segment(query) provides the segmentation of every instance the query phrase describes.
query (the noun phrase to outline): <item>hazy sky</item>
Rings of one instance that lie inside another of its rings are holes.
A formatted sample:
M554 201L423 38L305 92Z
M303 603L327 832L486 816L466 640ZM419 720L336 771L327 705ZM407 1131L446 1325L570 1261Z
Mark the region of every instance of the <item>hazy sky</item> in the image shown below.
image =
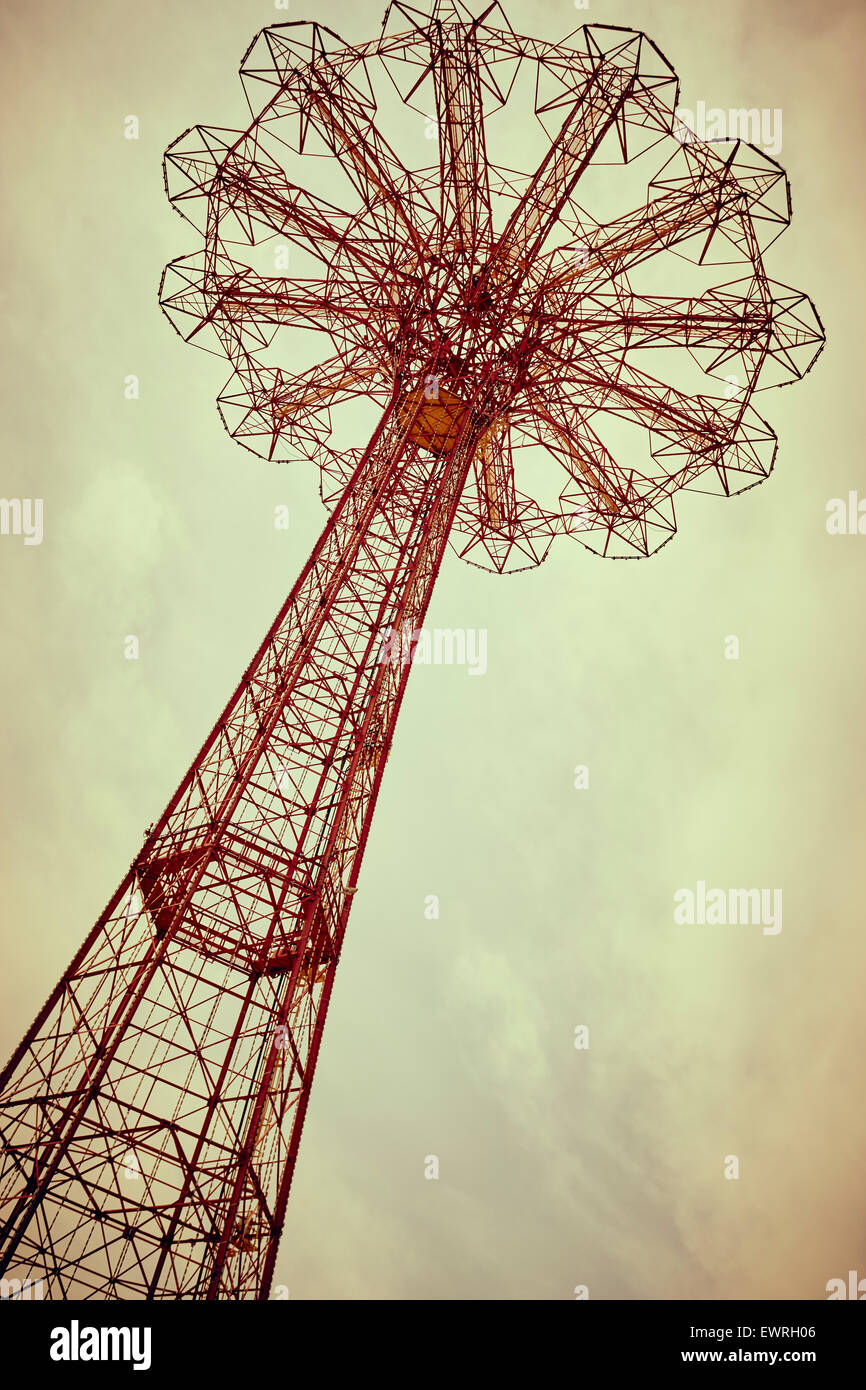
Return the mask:
M679 72L683 106L780 109L795 218L767 258L772 276L813 296L829 343L807 380L759 399L780 443L770 481L732 501L693 495L678 503L679 535L650 560L613 565L562 539L537 571L499 578L448 558L427 620L430 627L487 629L487 674L431 664L413 673L382 791L330 1010L276 1274L293 1298L569 1298L580 1284L595 1298L822 1298L828 1279L866 1268L862 1172L866 1123L860 1104L866 959L859 869L864 835L862 688L866 656L860 608L866 537L827 534L826 502L865 489L863 361L862 5L792 1L593 0L585 12L562 0L506 5L515 30L555 41L583 21L643 29ZM11 1050L114 888L232 689L324 523L314 469L261 463L229 440L214 410L226 365L182 344L157 307L161 267L198 244L163 196L161 154L179 133L196 122L233 126L243 114L237 64L258 27L286 18L319 20L355 43L379 33L383 0L293 0L290 13L250 0L151 0L137 7L90 0L48 7L6 0L2 13L4 421L2 495L45 499L42 545L0 535L2 599L2 1051ZM673 894L698 884L783 890L783 929L674 923ZM528 124L513 162L529 171L541 151ZM290 505L289 532L273 529L275 504ZM139 376L140 400L124 399L124 377ZM140 660L124 659L126 635L140 637ZM574 765L589 765L589 788L574 789ZM422 121L418 121L418 163L431 159ZM439 1181L424 1179L425 1156L439 1156ZM123 138L127 115L140 118L140 139ZM725 660L727 636L739 637L740 660ZM740 1178L725 1179L726 1155L739 1157ZM579 1024L589 1026L589 1050L573 1046ZM429 894L440 898L439 920L424 917Z

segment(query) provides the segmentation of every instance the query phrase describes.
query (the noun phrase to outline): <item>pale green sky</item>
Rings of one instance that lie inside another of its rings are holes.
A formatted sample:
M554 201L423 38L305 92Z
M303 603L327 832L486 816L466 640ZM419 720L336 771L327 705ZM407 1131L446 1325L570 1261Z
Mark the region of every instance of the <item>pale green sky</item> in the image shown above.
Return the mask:
M562 539L540 570L501 579L448 559L427 621L431 626L488 629L488 673L431 665L414 672L384 784L330 1010L276 1274L294 1298L569 1298L580 1283L596 1298L823 1297L827 1279L866 1267L862 1173L866 1120L857 1100L866 1035L861 887L864 640L859 608L866 539L825 533L826 500L865 488L863 362L861 5L735 0L730 4L596 0L580 13L564 0L506 5L515 30L555 41L584 20L644 29L680 74L683 106L781 108L795 220L767 258L773 277L809 292L827 328L828 348L807 380L759 400L780 441L772 479L734 501L692 496L678 503L679 536L650 561L609 564ZM263 2L158 0L136 8L81 0L49 8L8 0L0 20L4 64L3 228L6 240L3 495L44 497L43 545L0 536L2 602L2 1051L14 1045L121 876L231 690L324 523L313 471L260 463L226 437L213 403L227 370L174 335L155 303L161 266L198 245L162 195L162 150L192 123L235 125L244 113L236 66L257 28L286 16ZM672 894L696 883L783 888L784 929L674 925ZM383 0L293 1L289 18L317 18L355 43L378 34ZM273 505L291 505L289 533L273 530ZM590 789L572 788L575 763L590 765ZM124 400L125 374L140 376L141 400ZM140 636L140 661L123 660L127 633ZM123 140L123 118L138 115L142 138ZM723 1179L725 1155L740 1156L740 1180ZM440 1181L424 1180L425 1155L439 1155ZM724 660L726 635L739 635L741 660ZM440 920L424 919L426 894L440 896ZM591 1028L588 1053L572 1046L579 1023ZM419 163L431 155L419 125Z

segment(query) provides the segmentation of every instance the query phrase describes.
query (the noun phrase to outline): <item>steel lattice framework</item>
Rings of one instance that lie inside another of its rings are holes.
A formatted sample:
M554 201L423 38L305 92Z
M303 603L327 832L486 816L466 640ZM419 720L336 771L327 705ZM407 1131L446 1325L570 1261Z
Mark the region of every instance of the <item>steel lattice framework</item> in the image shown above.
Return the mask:
M515 35L497 4L477 18L448 3L427 14L393 3L378 41L351 48L318 24L277 24L258 35L240 67L252 119L244 130L194 127L167 151L165 170L173 206L203 234L203 249L166 267L159 300L183 338L228 357L233 371L218 404L231 437L268 460L314 457L331 517L307 564L220 718L107 906L1 1076L0 1270L43 1281L51 1298L267 1298L332 983L412 656L383 659L382 633L420 628L446 547L497 572L536 565L561 533L608 557L648 556L674 533L674 493L687 487L732 494L766 478L776 438L751 405L754 390L801 377L822 347L822 329L809 299L767 278L762 253L790 220L788 181L775 161L742 142L701 142L676 125L677 77L644 34L588 25L557 45ZM635 167L642 192L632 210L601 218L576 200L580 194L634 186ZM338 405L377 412L367 448L339 447ZM275 345L313 361L327 338L326 359L293 374L268 360ZM506 156L536 134L540 145L534 171L516 172ZM661 284L702 276L705 288L676 298L656 291ZM275 242L310 274L273 275ZM326 187L313 194L290 179L298 163ZM397 147L439 154L432 167L418 168ZM707 286L707 266L733 265L733 279Z

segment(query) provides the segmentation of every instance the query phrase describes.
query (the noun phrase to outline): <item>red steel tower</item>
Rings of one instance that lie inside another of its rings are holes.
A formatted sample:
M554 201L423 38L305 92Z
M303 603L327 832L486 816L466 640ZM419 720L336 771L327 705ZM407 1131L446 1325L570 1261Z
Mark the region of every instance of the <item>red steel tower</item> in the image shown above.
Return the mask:
M821 348L822 328L807 297L767 279L762 253L790 219L787 179L772 159L740 141L701 142L676 122L677 77L645 35L592 25L553 45L515 35L497 4L475 18L458 5L437 4L431 14L391 4L380 39L352 48L318 24L280 24L261 31L240 67L252 118L245 130L194 127L169 148L165 169L173 206L203 234L203 248L166 268L159 300L183 338L228 356L233 371L219 401L231 437L269 461L303 454L319 463L329 520L302 573L194 761L102 914L21 1042L0 1078L0 1272L42 1281L50 1298L267 1298L334 976L413 651L446 548L498 572L539 564L556 534L570 534L601 556L648 556L674 534L673 494L687 486L729 495L766 478L776 438L751 405L755 389L801 377ZM367 448L339 448L332 409L361 396L379 411ZM644 197L603 218L577 201L578 184L606 197L640 159ZM294 374L269 361L272 348L298 350L329 338L331 356ZM700 294L661 294L653 278L660 268L677 290L686 260L708 279ZM510 152L537 133L539 157L529 173L512 170ZM678 348L703 390L670 379L672 348ZM316 193L292 181L298 164L321 182ZM293 261L293 276L274 274L274 246ZM666 370L655 377L642 366L653 348ZM519 458L530 468L533 494L520 490ZM420 169L401 148L438 156ZM734 265L733 278L713 283L719 264Z

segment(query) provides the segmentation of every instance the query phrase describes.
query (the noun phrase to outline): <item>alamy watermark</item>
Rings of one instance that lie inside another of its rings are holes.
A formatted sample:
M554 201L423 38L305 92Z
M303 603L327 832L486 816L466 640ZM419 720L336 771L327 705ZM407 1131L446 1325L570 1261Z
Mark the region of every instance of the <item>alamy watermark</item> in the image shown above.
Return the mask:
M681 888L674 891L674 922L678 924L698 925L762 925L763 935L777 935L782 929L782 890L778 888L729 888L707 888L705 881L697 881L696 890Z
M0 1300L44 1300L43 1282L41 1278L35 1280L14 1278L9 1279L4 1278L0 1280Z
M861 499L856 490L850 490L846 498L832 498L827 501L825 510L827 514L825 524L827 533L833 535L866 535L866 498Z
M151 1345L152 1335L150 1327L133 1327L81 1326L77 1319L73 1319L68 1327L58 1326L52 1329L49 1354L52 1361L120 1361L131 1362L133 1371L148 1370L151 1365Z
M778 108L731 108L726 111L720 108L707 108L705 102L699 100L694 111L683 107L676 107L673 134L681 144L719 140L740 140L759 147L770 156L777 156L782 150L782 110Z
M11 535L23 536L25 545L40 545L43 538L43 498L0 498L0 535L5 536Z
M828 1301L843 1300L866 1301L866 1278L860 1278L856 1270L849 1270L847 1282L842 1278L838 1277L829 1279L824 1287L828 1297Z
M379 649L376 659L378 663L400 664L404 665L413 664L455 665L466 666L470 676L483 675L487 669L487 629L437 629L416 628L404 621L399 628L388 626L379 635Z

